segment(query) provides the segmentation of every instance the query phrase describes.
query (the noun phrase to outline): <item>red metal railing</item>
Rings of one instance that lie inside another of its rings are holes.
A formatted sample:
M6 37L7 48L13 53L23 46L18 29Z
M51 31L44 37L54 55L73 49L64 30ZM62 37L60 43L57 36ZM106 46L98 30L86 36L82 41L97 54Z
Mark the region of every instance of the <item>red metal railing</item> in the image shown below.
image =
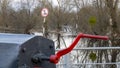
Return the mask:
M92 35L80 33L79 35L78 33L78 35L75 39L73 43L67 48L59 51L54 55L51 55L50 58L50 62L54 63L54 64L58 63L61 57L66 54L70 52L71 50L72 52L72 50L76 45L80 39L81 38L92 38L97 39L108 40L108 37L106 36Z

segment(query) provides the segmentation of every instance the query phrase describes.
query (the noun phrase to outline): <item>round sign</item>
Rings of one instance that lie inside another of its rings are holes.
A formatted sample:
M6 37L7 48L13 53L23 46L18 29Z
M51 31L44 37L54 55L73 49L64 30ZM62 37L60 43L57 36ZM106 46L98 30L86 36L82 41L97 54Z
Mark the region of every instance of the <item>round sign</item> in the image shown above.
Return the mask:
M48 9L47 8L43 8L41 12L41 15L44 17L48 16Z

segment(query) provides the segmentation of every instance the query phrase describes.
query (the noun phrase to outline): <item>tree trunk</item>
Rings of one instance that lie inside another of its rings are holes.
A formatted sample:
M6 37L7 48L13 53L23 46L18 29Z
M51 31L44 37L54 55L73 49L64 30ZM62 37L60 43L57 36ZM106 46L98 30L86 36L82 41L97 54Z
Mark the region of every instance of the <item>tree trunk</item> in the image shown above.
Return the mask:
M106 0L106 4L108 9L110 18L109 17L110 29L110 38L112 47L116 47L119 43L120 46L119 41L116 41L116 38L120 37L118 28L116 19L117 15L117 12L119 0ZM117 54L117 50L112 50L111 55L111 62L114 63L116 62L118 52ZM117 68L117 66L118 65L114 64L113 65L112 64L110 68Z

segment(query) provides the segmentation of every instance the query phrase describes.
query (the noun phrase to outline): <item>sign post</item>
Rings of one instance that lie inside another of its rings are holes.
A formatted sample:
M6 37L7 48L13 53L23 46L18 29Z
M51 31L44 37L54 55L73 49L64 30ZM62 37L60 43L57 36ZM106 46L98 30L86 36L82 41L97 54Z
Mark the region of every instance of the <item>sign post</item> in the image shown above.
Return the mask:
M42 17L44 18L43 21L43 36L47 38L47 25L46 18L48 15L48 9L47 8L43 8L41 12Z

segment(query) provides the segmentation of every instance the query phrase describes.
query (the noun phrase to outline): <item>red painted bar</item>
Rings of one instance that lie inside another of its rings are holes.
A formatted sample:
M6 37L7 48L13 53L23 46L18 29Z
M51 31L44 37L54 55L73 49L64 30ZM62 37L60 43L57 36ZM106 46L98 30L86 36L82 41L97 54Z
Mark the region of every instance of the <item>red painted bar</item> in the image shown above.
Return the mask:
M90 38L97 39L106 40L110 39L106 36L92 35L80 33L79 35L78 33L78 35L75 39L73 43L67 48L59 51L54 55L51 55L50 57L50 61L55 64L59 62L60 57L72 51L72 50L76 45L80 39L81 38Z

